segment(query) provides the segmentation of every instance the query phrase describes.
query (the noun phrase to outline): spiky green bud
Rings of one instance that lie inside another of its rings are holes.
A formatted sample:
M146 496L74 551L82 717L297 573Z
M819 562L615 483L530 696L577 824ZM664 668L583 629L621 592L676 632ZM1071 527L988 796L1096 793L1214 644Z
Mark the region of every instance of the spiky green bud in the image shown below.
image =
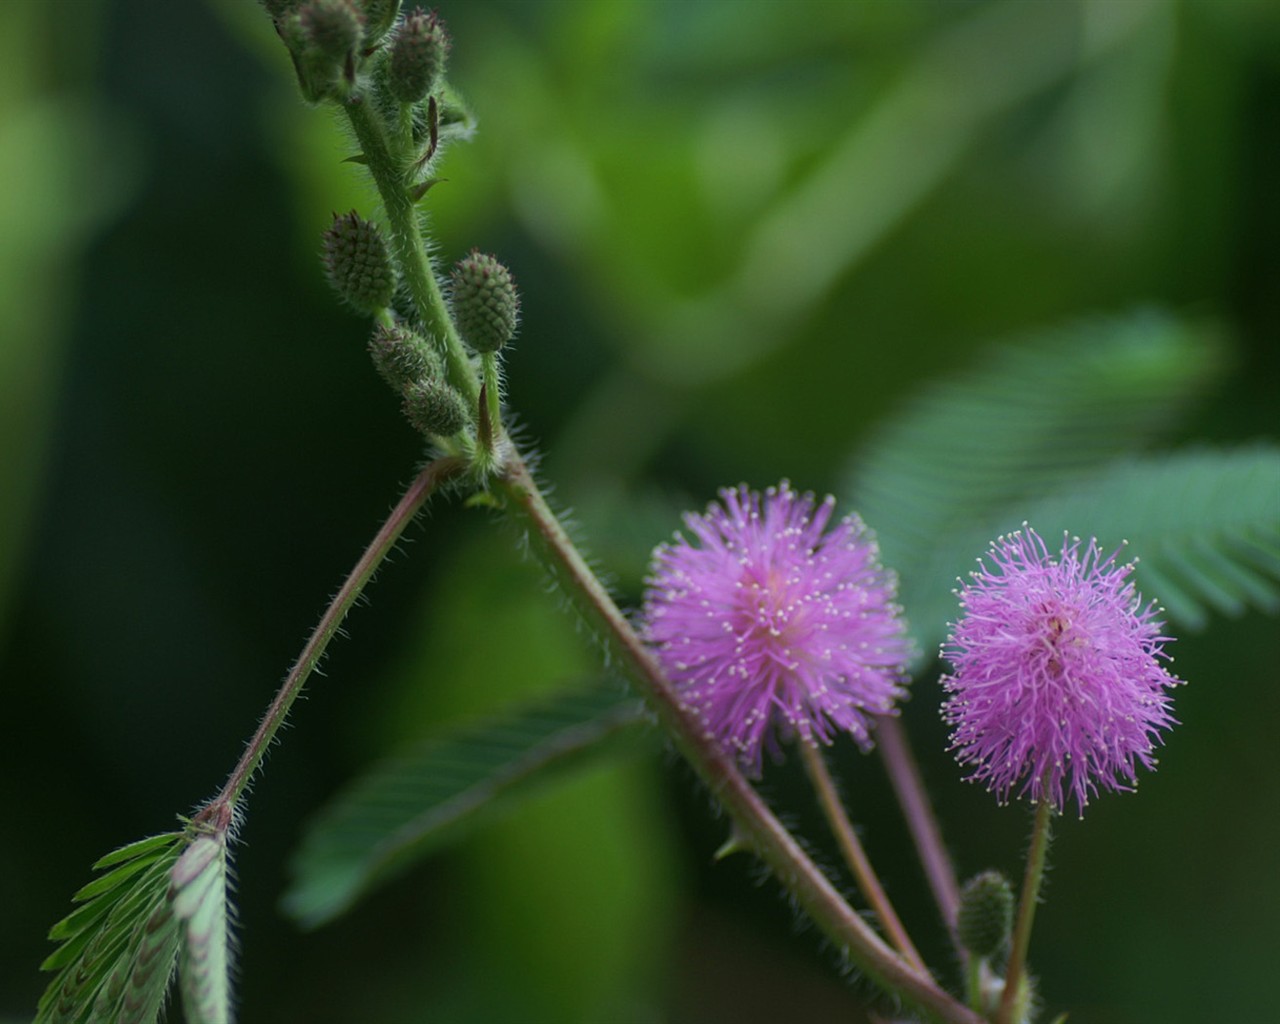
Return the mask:
M444 368L442 359L428 341L414 331L400 325L391 326L379 325L371 335L368 348L376 368L385 381L397 392L403 392L411 385L424 380L444 380Z
M1011 885L1003 875L995 871L986 871L970 879L962 889L957 919L957 932L960 942L971 954L983 958L991 958L1008 942L1013 923L1014 897Z
M456 390L441 381L427 379L411 384L404 391L403 412L411 424L424 435L451 436L459 432L467 425L469 418L464 400Z
M474 250L455 266L452 276L452 307L457 327L464 340L477 352L497 352L513 337L518 323L519 300L510 271L492 256Z
M322 258L328 280L342 298L361 311L371 313L390 306L395 286L394 273L386 246L376 225L360 217L354 210L344 215L335 214L333 224L323 233Z
M387 72L387 84L393 96L402 103L416 103L435 91L443 74L450 43L443 25L434 11L426 12L419 7L405 18L398 29L390 47Z

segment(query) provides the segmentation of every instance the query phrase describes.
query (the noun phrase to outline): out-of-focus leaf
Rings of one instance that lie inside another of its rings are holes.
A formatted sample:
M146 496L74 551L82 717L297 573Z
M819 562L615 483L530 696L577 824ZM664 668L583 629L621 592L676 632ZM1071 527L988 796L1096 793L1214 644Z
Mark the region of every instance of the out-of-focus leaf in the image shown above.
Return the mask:
M293 862L294 881L284 900L287 911L308 927L325 923L349 908L362 894L458 835L462 826L534 792L553 772L581 764L589 756L616 749L615 741L640 731L644 714L639 702L611 688L572 692L429 740L418 748L379 766L341 795L314 821Z
M903 599L922 650L927 652L939 626L929 618L935 608L923 595L937 593L939 565L952 566L953 541L1015 516L1014 525L1028 517L1020 511L1039 498L1090 477L1102 465L1140 451L1171 428L1220 376L1226 362L1217 334L1152 310L1085 322L994 351L980 367L927 387L872 440L850 471L844 494L878 534L885 563L900 572ZM944 593L953 583L954 570L945 577Z

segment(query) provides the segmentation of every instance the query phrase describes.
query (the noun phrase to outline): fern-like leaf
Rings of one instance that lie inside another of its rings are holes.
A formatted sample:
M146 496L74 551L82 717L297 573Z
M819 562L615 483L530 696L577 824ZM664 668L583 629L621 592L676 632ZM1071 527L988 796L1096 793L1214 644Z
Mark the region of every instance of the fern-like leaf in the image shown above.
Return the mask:
M1215 334L1149 310L1111 319L1095 319L1032 338L1018 346L996 349L977 369L930 385L882 430L855 462L845 486L846 497L878 534L885 563L909 578L928 565L936 544L955 531L989 523L1009 509L1094 472L1100 465L1142 450L1179 420L1191 402L1216 381L1226 361Z
M171 832L139 841L104 856L93 867L107 872L77 892L72 900L83 905L52 927L48 937L62 945L42 963L42 969L58 972L39 1001L35 1024L153 1024L160 1015L177 958L179 940L177 923L169 901L169 874L183 850L184 832Z
M595 689L563 694L541 703L435 737L402 756L379 765L332 802L312 824L293 862L294 881L283 902L287 911L306 926L317 926L341 914L368 890L410 866L484 815L534 792L536 785L591 755L615 748L615 742L639 731L644 718L641 704L615 690Z
M1145 598L1162 604L1170 622L1192 629L1203 628L1212 611L1235 616L1252 607L1273 614L1280 610L1280 447L1256 446L1224 451L1205 449L1122 460L1055 493L1009 508L987 522L945 535L932 549L928 566L903 581L902 600L927 651L934 651L945 633L945 623L960 611L951 589L995 537L1028 522L1053 547L1064 531L1085 537L1096 536L1104 550L1129 542L1127 555L1138 557L1134 580Z
M182 925L182 936L179 978L187 1024L231 1024L233 1015L229 939L228 863L225 833L214 833L197 837L183 854L171 872L173 912Z

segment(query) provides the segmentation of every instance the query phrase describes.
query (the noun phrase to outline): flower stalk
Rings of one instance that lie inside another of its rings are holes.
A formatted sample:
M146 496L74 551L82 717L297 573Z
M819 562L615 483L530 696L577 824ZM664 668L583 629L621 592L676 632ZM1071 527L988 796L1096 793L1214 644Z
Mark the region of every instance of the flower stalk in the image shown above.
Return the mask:
M896 949L918 972L928 975L928 970L886 894L851 822L847 816L822 752L810 744L802 742L798 746L808 775L816 791L821 807L860 890L871 906Z
M1037 802L1035 820L1011 947L1000 1006L995 1019L997 1024L1019 1024L1016 1013L1024 983L1026 960L1034 918L1043 880L1051 829L1052 803L1043 797Z

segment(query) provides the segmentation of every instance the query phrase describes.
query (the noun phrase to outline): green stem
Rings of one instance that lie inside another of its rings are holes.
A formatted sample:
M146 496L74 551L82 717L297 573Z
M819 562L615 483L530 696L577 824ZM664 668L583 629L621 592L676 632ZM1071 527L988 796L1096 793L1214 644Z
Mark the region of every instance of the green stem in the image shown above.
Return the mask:
M441 289L429 261L415 206L406 187L405 167L388 137L384 124L362 95L356 93L343 104L385 208L394 254L403 280L423 326L441 346L450 383L459 390L472 408L477 404L480 386L477 376L450 315Z
M982 966L984 962L980 957L970 955L966 962L966 993L969 1007L981 1013L984 1009L981 984L982 980Z
M998 1024L1015 1024L1014 1013L1023 979L1033 922L1043 879L1051 828L1052 802L1042 795L1037 805L1035 821L1020 900L1019 909L1011 944L1011 949L1000 1006L995 1019Z
M450 457L435 460L423 468L397 504L355 565L326 610L282 684L258 728L220 794L195 816L198 822L205 822L224 832L232 820L236 803L259 766L294 702L350 609L405 529L434 491L463 472L466 464L460 459Z
M490 418L495 427L501 422L501 377L497 354L490 352L481 354L481 363L483 380L486 387Z
M892 950L843 898L751 786L728 755L683 704L652 655L582 557L546 503L523 460L513 454L495 483L513 517L526 528L532 545L611 656L644 695L665 728L709 790L729 812L747 842L817 925L870 979L934 1019L949 1024L981 1024L983 1020Z
M928 975L928 970L886 894L845 811L822 752L801 740L798 744L806 770L818 796L822 809L862 893L870 904L896 949L921 974Z

